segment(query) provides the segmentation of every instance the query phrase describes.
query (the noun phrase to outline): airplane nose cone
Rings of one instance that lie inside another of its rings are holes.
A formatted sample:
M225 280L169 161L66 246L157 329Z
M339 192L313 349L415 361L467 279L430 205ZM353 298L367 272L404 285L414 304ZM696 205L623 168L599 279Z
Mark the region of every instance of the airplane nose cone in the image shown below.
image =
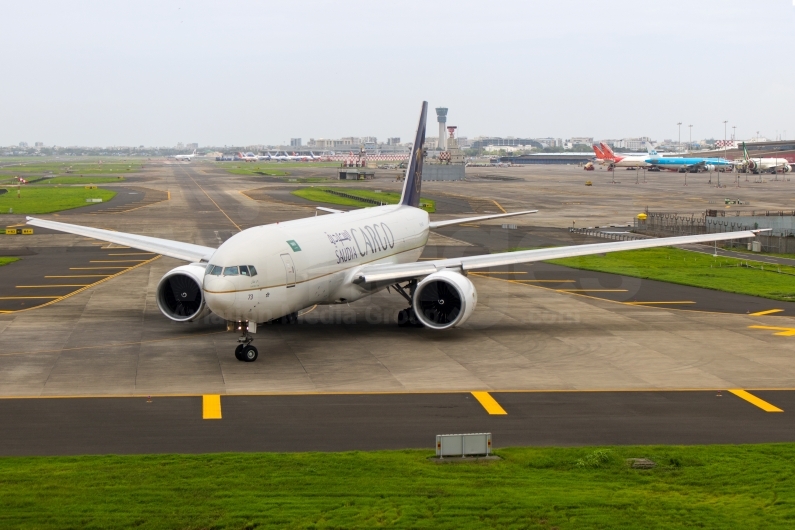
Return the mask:
M214 277L211 279L205 278L205 295L207 304L213 312L222 316L224 311L228 309L233 305L235 297L234 286L230 281L220 277Z

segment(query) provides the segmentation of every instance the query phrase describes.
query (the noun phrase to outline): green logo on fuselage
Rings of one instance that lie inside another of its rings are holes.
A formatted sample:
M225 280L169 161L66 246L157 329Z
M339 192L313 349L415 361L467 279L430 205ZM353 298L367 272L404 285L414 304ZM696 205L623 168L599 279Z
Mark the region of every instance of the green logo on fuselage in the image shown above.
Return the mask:
M286 241L290 246L294 252L302 251L299 245L293 240Z

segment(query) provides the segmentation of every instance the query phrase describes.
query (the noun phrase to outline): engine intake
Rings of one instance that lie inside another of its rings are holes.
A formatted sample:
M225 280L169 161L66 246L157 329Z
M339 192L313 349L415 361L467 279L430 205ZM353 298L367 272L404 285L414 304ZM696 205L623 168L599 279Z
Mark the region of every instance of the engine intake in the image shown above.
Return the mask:
M441 271L430 275L420 282L416 287L412 303L415 315L424 325L433 329L446 329L457 326L465 322L471 315L477 303L477 294L473 284L461 274L450 271Z
M198 265L191 264L178 267L165 274L159 283L156 292L157 304L163 314L170 319L179 322L187 322L195 320L210 312L206 304L202 287L204 272L204 268Z

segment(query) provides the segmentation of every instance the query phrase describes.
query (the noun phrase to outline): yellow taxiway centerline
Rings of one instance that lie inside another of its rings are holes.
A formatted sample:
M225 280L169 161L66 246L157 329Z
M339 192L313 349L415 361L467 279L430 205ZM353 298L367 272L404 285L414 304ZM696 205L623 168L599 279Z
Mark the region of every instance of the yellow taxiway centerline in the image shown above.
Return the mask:
M28 299L53 299L60 298L60 296L8 296L4 297L0 297L0 300L7 300Z
M556 291L563 292L626 292L629 290L623 289L559 289Z
M108 266L100 266L98 267L72 267L68 270L94 270L99 269L103 270L112 269L126 269L131 267Z
M514 282L519 283L576 283L576 280L514 280Z
M202 415L203 419L222 419L220 395L202 395Z
M758 407L767 412L783 412L783 410L757 397L742 389L729 389L728 391L740 398Z
M106 277L111 275L105 274L94 274L92 275L69 275L47 276L43 277L46 278L79 278L100 277Z
M634 301L636 302L623 302L624 304L631 305L654 305L675 304L694 304L697 302L691 301L652 301L640 302Z
M50 284L48 285L19 285L15 288L39 288L60 287L84 287L89 284Z
M749 317L750 316L761 316L775 313L785 311L781 309L771 309L769 310L756 312L754 313L750 313Z
M507 415L507 413L493 397L488 392L480 391L470 392L479 402L490 415Z

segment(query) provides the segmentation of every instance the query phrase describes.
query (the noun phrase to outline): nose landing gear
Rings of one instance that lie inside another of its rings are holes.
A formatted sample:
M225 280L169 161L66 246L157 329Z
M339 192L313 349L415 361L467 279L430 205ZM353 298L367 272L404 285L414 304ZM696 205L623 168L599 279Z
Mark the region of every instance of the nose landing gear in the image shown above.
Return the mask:
M237 360L244 362L253 362L257 360L258 356L258 349L251 344L254 340L249 331L256 332L256 322L234 322L234 330L241 332L241 336L238 339L238 345L235 350L235 356ZM231 327L232 322L228 323Z

